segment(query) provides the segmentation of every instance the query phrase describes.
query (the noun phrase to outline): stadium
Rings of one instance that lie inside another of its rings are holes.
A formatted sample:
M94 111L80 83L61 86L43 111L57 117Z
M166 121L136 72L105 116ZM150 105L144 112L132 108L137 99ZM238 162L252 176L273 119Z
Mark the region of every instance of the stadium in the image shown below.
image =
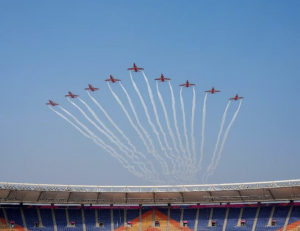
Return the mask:
M27 184L19 183L0 183L0 200L1 204L0 215L0 224L1 230L29 230L42 231L75 230L79 231L122 230L146 230L150 231L163 230L223 230L299 230L300 220L300 203L296 201L300 198L300 180L291 180L289 181L260 182L233 184L158 186L96 186L74 185Z
M9 1L1 0L0 5L0 83L1 90L0 131L0 231L236 231L300 231L300 176L299 172L300 110L299 104L300 66L300 0L245 1L165 0L121 0L105 1L93 0Z

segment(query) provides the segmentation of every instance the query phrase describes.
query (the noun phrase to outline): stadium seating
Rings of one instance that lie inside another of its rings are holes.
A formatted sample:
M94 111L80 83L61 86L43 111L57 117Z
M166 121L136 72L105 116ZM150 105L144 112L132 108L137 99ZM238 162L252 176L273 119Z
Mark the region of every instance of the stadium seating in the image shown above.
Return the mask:
M185 220L189 223L187 223L188 228L192 229L193 231L194 229L196 218L197 209L184 209L184 213L183 220Z
M91 207L71 206L17 206L1 206L5 208L8 221L14 221L16 226L11 229L13 231L24 231L24 224L29 231L56 231L74 231L109 231L113 230L120 231L126 230L131 231L137 231L141 230L152 231L165 230L174 231L191 231L195 229L195 225L197 224L196 230L212 230L219 231L223 230L225 219L227 223L225 231L238 230L252 230L254 224L258 209L257 205L235 206L217 206L213 207L205 206L193 207L186 206L170 208L170 218L168 221L168 208L164 207L154 207L141 209L133 208L128 209L109 207L99 209ZM286 230L297 230L300 224L300 204L292 206L289 204L284 205L272 204L268 206L260 206L255 230L259 231L268 230L281 230L286 223L288 221ZM11 227L5 227L5 216L1 207L0 212L0 217L2 225L1 230L9 231ZM245 219L246 225L241 227L240 221ZM156 220L160 227L152 227ZM272 220L276 221L276 225L272 226L270 222ZM187 221L187 227L183 227L183 221ZM289 211L291 211L289 222L287 219ZM215 222L216 226L211 226L211 221ZM227 220L225 211L229 210ZM22 217L22 210L24 215L24 223ZM140 224L140 210L142 214ZM127 226L127 222L131 222L130 226ZM274 213L271 217L271 215L274 207ZM125 224L125 212L127 221ZM197 211L199 212L197 220ZM182 212L184 217L181 218Z
M54 231L54 227L52 214L51 209L40 209L41 218L43 226L44 227L43 230L48 231Z
M272 207L261 207L259 213L256 226L256 230L265 230L270 218Z

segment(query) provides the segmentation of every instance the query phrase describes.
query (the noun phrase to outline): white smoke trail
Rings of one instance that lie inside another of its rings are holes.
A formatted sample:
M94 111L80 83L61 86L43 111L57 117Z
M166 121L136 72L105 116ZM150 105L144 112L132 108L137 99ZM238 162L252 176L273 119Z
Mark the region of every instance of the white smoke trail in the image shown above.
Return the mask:
M143 75L147 85L149 95L153 109L156 120L157 123L160 131L164 138L165 144L166 142L167 149L172 150L172 149L169 144L167 140L166 135L161 125L158 115L154 99L150 84L149 83L147 78L144 72L142 70Z
M193 97L192 108L191 125L191 132L192 146L194 157L194 162L196 162L196 154L195 145L194 128L194 119L195 115L196 101L196 96L195 89L193 86Z
M144 154L138 151L137 151L136 147L132 144L130 140L124 133L117 125L113 120L108 114L104 108L100 105L96 99L92 97L90 93L87 91L88 94L93 101L99 108L104 114L110 122L114 127L122 136L127 142L128 144L134 151L135 152L142 156L144 159L146 158Z
M147 175L147 174L151 175L152 174L151 171L148 170L144 163L140 162L139 158L135 155L133 151L131 150L120 141L118 137L115 136L111 130L107 128L107 127L99 118L96 114L87 103L78 97L78 98L86 107L96 120L104 129L113 140L117 143L123 148L129 152L130 152L132 156L128 157L131 158L133 162L137 164L143 172ZM102 129L102 133L104 132ZM135 158L135 162L134 160Z
M185 150L182 143L181 137L178 126L176 112L176 103L173 90L171 83L170 81L169 83L170 90L171 92L172 106L173 114L174 124L177 135L177 137L179 141L179 145L181 149L182 153L185 153Z
M211 162L202 178L202 182L204 182L205 179L207 174L209 174L214 163L214 162L216 155L220 139L221 135L222 134L225 121L228 109L231 101L229 101L225 109L221 122L220 130L218 134L217 140L213 154L213 156Z
M93 138L89 136L85 133L77 126L67 118L63 115L52 108L53 107L47 106L58 115L60 116L68 122L80 132L81 134L90 139L91 139Z
M242 100L240 100L239 106L233 117L226 130L224 134L222 142L220 148L218 155L218 157L211 171L208 175L207 177L213 174L218 165L219 162L221 158L221 156L224 146L225 143L229 132L231 127L235 120L239 112L242 102Z
M143 168L140 164L139 162L135 161L133 157L130 155L128 153L122 146L119 142L112 138L107 132L102 129L89 117L86 114L78 105L73 102L68 98L69 102L78 109L91 124L94 125L95 128L105 136L121 150L127 157L131 159L133 163L137 164L142 171L148 176L144 169ZM80 101L83 102L85 101Z
M151 138L147 131L146 130L141 124L138 116L136 112L135 108L131 99L127 91L124 86L120 83L119 83L121 87L126 95L128 101L133 113L138 125L142 131L149 141L152 147L153 150L154 148L153 143ZM150 152L150 149L148 149L148 152Z
M120 83L119 83L121 87L126 95L128 101L133 113L138 125L144 134L147 138L150 143L150 144L152 148L152 152L156 153L155 148L153 142L150 136L146 130L141 124L136 111L132 101L127 91L124 86ZM153 170L153 172L155 172L152 163L150 162L151 167ZM149 153L151 152L147 145L147 149Z
M180 93L180 97L181 107L183 119L183 124L184 132L186 143L186 149L188 154L188 158L187 160L191 166L192 162L191 155L189 147L189 143L187 134L186 121L184 106L184 103L182 95L182 88L181 86Z
M147 149L148 152L150 152L150 150L143 136L139 130L135 125L131 118L131 117L125 108L118 96L114 93L109 84L108 85L109 89L110 87L111 92L117 101L119 105L120 105L129 121L132 126L138 134L139 136L142 140L144 144Z
M54 112L63 118L67 121L72 125L86 137L92 139L97 145L101 147L109 153L119 161L122 165L125 168L130 172L136 176L138 177L142 177L142 175L136 172L133 166L130 166L128 162L121 156L116 153L114 149L107 145L98 137L92 132L84 125L74 116L69 112L65 109L60 106L59 106L64 112L70 116L85 130L91 135L89 136L79 128L73 123L60 113L51 108Z
M170 124L167 111L161 94L159 90L158 83L159 82L156 82L156 86L158 97L160 101L161 105L163 109L164 114L167 125L167 126L169 133L170 136L173 142L174 147L178 155L177 157L172 154L173 157L177 159L176 160L178 164L178 166L180 166L182 162L179 157L179 150L178 150L174 135L171 127Z
M206 112L206 107L207 93L206 93L204 98L203 109L202 126L202 137L200 151L200 158L199 163L198 167L199 165L199 170L200 170L202 166L201 167L203 156L204 141L205 139L205 128Z
M135 125L132 120L129 114L122 103L118 96L116 95L108 83L108 86L115 99L116 99L119 105L121 106L129 121L132 126L136 131L139 135L143 141L148 150L150 150L144 139L144 138L139 130ZM165 172L166 170L165 165L167 163L163 164L164 162L160 156L156 154L155 150L153 150L153 154L155 158L159 161L163 168ZM162 160L162 162L160 161L158 160Z
M160 145L161 150L163 150L165 155L170 158L166 152L166 149L164 148L160 139L159 133L157 131L154 124L152 122L149 115L147 106L146 105L144 101L142 96L141 96L140 92L135 83L131 74L131 72L129 72L130 74L131 80L134 87L139 97L145 112L146 116L148 120L148 122L156 136ZM167 175L168 174L169 174L168 166L165 161L161 158L161 159L163 162L162 163L165 167L164 169Z

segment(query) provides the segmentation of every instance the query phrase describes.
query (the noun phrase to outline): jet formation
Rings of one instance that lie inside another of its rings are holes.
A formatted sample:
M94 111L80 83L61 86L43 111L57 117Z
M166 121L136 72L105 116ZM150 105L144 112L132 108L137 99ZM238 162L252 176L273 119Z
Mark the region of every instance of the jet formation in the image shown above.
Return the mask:
M143 71L145 69L143 68L137 67L137 66L134 62L133 67L127 69L127 70L135 72ZM187 80L184 84L180 84L179 86L188 88L192 86L195 86L195 84L191 83ZM159 78L154 79L161 82L165 82L171 80L170 78L165 78L163 74L162 73L160 78ZM111 78L104 80L113 83L115 83L121 81L120 79L115 79L111 74L110 77ZM88 88L85 88L85 90L88 90L93 92L99 90L99 88L96 88L91 85L91 84L88 84ZM214 86L213 88L204 92L213 94L221 92L219 91L221 90L215 90ZM69 90L68 95L65 95L65 97L75 98L80 96L79 95L75 95L71 92ZM229 100L234 101L236 101L240 99L242 99L245 97L239 97L237 93L235 96L235 97L229 99ZM48 105L55 106L60 105L50 100L49 100L49 102L45 104Z

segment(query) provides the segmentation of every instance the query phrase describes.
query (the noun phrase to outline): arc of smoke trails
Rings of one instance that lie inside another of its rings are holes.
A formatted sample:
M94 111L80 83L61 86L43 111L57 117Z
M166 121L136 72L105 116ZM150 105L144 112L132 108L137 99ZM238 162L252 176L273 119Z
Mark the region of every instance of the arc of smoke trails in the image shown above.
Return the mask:
M122 156L118 155L116 151L111 147L108 145L101 139L97 136L83 124L73 115L68 111L60 106L59 106L63 111L74 119L77 123L78 124L87 132L92 136L93 140L97 142L95 143L100 143L101 147L105 147L105 150L107 150L111 153L113 153L113 157L114 156L118 157L118 160L121 161L122 159L123 163L127 163L128 169L127 167L128 171L130 168L130 172L139 177L142 177L142 175L136 172L133 166L130 166L127 160L125 160Z
M127 111L119 98L114 92L109 84L110 83L107 83L110 90L116 100L123 110L127 117L129 121L132 126L136 131L139 135L143 141L148 150L150 150L147 145L145 140L144 139L144 138L139 130L135 125L132 120L128 112ZM157 155L153 144L151 139L150 138L150 143L152 143L153 151L153 155L156 159L160 163L162 167L165 172L167 171L168 172L165 166L163 159L158 155ZM128 93L127 95L129 96Z
M205 128L206 112L206 107L207 93L206 93L204 98L203 109L202 127L202 137L200 151L200 158L199 163L198 167L199 165L199 169L200 171L201 167L203 156L204 141L205 139Z
M233 117L224 134L224 135L220 148L218 155L218 157L214 166L208 176L212 175L217 167L219 162L221 158L221 156L224 146L225 143L229 132L231 127L235 120L239 112L242 102L242 99L239 104L239 106Z
M136 92L137 92L138 95L143 106L146 116L148 120L148 122L152 128L153 131L156 135L161 148L161 151L162 149L167 157L169 155L166 153L166 149L164 148L160 139L159 134L156 129L150 118L147 107L141 95L139 90L136 85L131 74L131 72L129 72L130 74L131 80ZM168 166L165 161L161 158L162 162L163 160L162 164L165 166L164 169L167 175L169 173Z
M172 150L172 149L169 144L167 140L166 135L161 125L158 115L154 99L150 84L149 83L147 78L144 72L142 70L142 73L146 82L148 90L149 95L153 109L155 115L156 121L158 125L159 129L162 134L164 138L165 144L166 142L167 149Z
M179 160L179 150L178 150L174 135L172 130L170 124L167 111L161 94L160 93L158 85L158 82L156 82L156 86L158 97L160 101L161 105L163 109L164 114L167 125L167 126L169 133L170 136L173 142L174 147L178 155L178 157L177 157L172 154L173 157L177 159L176 160L179 166L180 164L181 166L181 159L180 161L181 157Z
M119 83L124 92L125 93L128 100L128 101L133 113L138 125L142 131L149 141L151 145L153 150L155 149L153 145L153 142L150 136L146 130L141 124L137 114L135 108L131 99L127 91L124 86L120 83ZM150 150L147 146L148 152L150 152Z
M221 135L223 131L224 124L226 119L227 112L231 101L229 101L225 109L221 122L220 130L218 134L217 140L213 154L213 156L210 164L207 169L205 174L203 175L202 179L203 183L206 176L206 174L209 174L211 170L211 169L213 166L217 151ZM207 176L208 178L208 175Z
M170 92L171 92L172 106L173 114L174 124L177 135L177 137L179 141L179 145L180 147L182 152L185 153L185 150L182 143L181 137L178 126L176 112L176 103L173 90L171 83L172 82L169 82Z
M81 134L90 139L109 153L119 161L122 165L125 168L130 172L138 176L139 174L134 171L134 167L129 166L129 163L124 159L120 156L115 153L113 149L112 150L108 149L105 145L103 145L94 137L88 135L84 132L77 126L63 115L55 110L49 106L49 108L68 122L78 130ZM87 128L82 124L75 118L75 121L82 127L86 130ZM74 116L61 107L59 107L63 110L68 114L74 119ZM89 133L92 134L92 133L93 132Z
M194 156L194 160L196 163L196 157L195 144L194 129L194 119L195 115L196 101L196 96L195 89L193 86L193 98L192 109L191 124L191 131L192 147Z
M149 153L150 151L150 150L143 136L139 130L135 125L132 120L128 112L127 111L119 98L113 91L109 84L108 85L108 86L110 89L113 95L123 110L130 123L135 130L138 134L139 136L142 140L144 144L148 151Z
M190 154L189 143L187 133L186 125L186 121L184 107L184 103L182 95L182 88L181 86L180 93L180 99L182 112L183 120L183 124L184 132L186 143L186 147L188 155L188 162L189 160L190 164L192 164L191 153Z
M110 122L114 127L122 136L127 142L130 147L137 153L145 159L146 159L145 155L142 153L138 151L137 151L136 147L132 144L130 140L119 127L115 123L105 110L98 102L95 98L93 98L89 92L87 92L90 97L93 101L99 108L104 114Z
M124 92L125 93L128 100L128 101L133 113L138 125L142 131L149 141L152 148L152 150L154 153L155 156L155 148L152 140L150 136L146 130L141 124L136 112L135 108L131 99L127 91L124 86L120 83L119 83ZM152 162L149 162L150 166L154 173L155 172L154 167L152 164ZM151 152L148 146L146 146L149 153Z
M139 162L135 161L132 156L129 155L127 151L125 151L123 147L116 141L106 132L102 129L92 120L86 114L78 105L73 102L68 98L69 102L78 109L91 124L94 125L95 128L104 135L113 143L129 158L133 161L133 163L137 164L142 171L144 171L142 167L140 166ZM147 177L147 174L146 175Z
M156 84L158 97L160 101L161 105L163 109L164 115L166 120L167 126L169 133L170 136L173 142L174 147L176 152L179 153L175 139L175 137L171 127L170 124L167 111L161 94L159 90L158 83L157 81Z
M108 134L110 136L123 148L132 154L132 156L128 158L131 158L133 162L137 164L147 176L147 174L151 175L152 174L151 171L148 170L144 163L140 162L139 158L135 155L133 151L131 150L120 141L118 137L115 136L111 130L107 128L107 127L99 118L96 114L87 103L78 97L79 100L86 106L89 111L100 125L101 125ZM136 159L136 161L133 160ZM102 131L104 132L103 129Z

